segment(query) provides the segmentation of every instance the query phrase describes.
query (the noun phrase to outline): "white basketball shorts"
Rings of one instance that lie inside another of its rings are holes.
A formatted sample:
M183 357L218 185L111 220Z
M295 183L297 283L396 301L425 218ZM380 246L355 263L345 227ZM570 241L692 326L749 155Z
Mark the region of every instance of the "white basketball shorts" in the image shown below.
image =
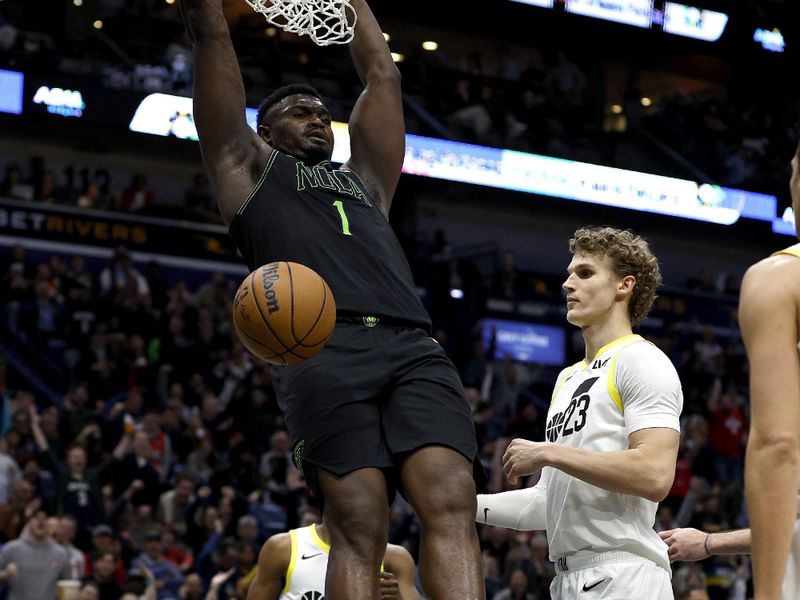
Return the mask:
M557 574L550 586L551 600L674 600L671 582L671 573L648 559L621 550L601 553L580 552L556 563Z

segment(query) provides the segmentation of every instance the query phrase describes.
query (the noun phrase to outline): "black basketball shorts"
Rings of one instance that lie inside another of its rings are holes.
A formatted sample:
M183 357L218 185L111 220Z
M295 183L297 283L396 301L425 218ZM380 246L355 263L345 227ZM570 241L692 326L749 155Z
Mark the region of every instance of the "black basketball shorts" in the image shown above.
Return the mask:
M373 317L365 317L362 323L338 321L332 337L318 355L298 365L273 368L273 381L292 441L294 463L303 470L308 484L317 495L315 471L320 468L340 476L361 468L376 467L392 473L406 455L424 446L439 445L454 449L474 463L477 455L477 441L469 407L456 369L439 344L422 329L376 323Z

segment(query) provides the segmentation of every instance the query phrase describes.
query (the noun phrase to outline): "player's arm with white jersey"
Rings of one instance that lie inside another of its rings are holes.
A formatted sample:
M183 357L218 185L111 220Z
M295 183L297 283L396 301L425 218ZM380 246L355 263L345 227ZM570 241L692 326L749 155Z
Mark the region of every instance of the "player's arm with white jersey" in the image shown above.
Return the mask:
M612 492L638 496L656 502L661 501L667 494L673 482L679 442L679 418L683 401L679 378L669 359L653 345L645 342L629 345L618 354L614 381L623 405L628 448L617 451L597 452L550 442L532 442L519 439L512 441L503 459L505 471L511 481L548 466L558 469L585 482Z
M292 546L290 535L286 532L270 537L263 545L259 553L256 575L247 593L247 600L277 600L285 584L286 572L291 560Z
M541 530L546 530L546 508L547 488L549 476L546 468L536 485L529 488L508 491L492 494L477 494L477 505L476 522L489 525L524 531Z

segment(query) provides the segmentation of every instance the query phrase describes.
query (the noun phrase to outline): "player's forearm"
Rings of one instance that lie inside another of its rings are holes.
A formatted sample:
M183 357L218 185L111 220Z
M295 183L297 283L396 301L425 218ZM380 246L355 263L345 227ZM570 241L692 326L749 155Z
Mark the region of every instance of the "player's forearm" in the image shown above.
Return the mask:
M751 531L747 529L738 530L708 534L705 546L709 555L725 555L746 554L751 552Z
M532 488L513 490L495 494L478 494L477 499L477 505L476 522L489 525L524 531L541 530L546 530L546 492L537 486Z
M365 0L353 0L352 5L356 11L358 19L355 27L353 40L350 44L351 56L359 77L364 85L377 80L399 80L399 72L392 59L391 53L384 37L383 33L370 8Z
M751 529L756 600L779 599L796 516L796 492L798 484L798 450L796 433L783 442L765 439L754 433L749 441L746 459L746 493Z
M673 481L675 465L674 461L670 464L661 457L651 456L639 449L634 448L622 451L606 452L591 451L553 443L547 464L585 482L612 492L637 496L659 503L668 493Z
M413 577L413 572L410 578L400 579L398 580L398 584L400 595L400 600L421 600L421 597L414 584Z
M214 39L227 40L230 44L230 36L228 26L223 14L221 0L180 0L180 10L187 32L194 43L200 43Z

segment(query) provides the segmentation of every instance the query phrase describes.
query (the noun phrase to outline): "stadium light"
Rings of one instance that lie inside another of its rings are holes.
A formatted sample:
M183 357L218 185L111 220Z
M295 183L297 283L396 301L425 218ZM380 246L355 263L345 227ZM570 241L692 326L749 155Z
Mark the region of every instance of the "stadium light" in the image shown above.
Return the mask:
M643 97L642 96L641 101L642 106L647 107L651 106L652 102L651 98L647 97Z
M434 41L424 41L422 44L422 48L427 51L434 51L438 49L438 43Z
M98 19L93 22L93 27L98 30L102 29L103 27L103 21Z
M403 54L399 53L393 53L395 52L391 53L392 60L396 63L398 63L403 62L405 58Z

